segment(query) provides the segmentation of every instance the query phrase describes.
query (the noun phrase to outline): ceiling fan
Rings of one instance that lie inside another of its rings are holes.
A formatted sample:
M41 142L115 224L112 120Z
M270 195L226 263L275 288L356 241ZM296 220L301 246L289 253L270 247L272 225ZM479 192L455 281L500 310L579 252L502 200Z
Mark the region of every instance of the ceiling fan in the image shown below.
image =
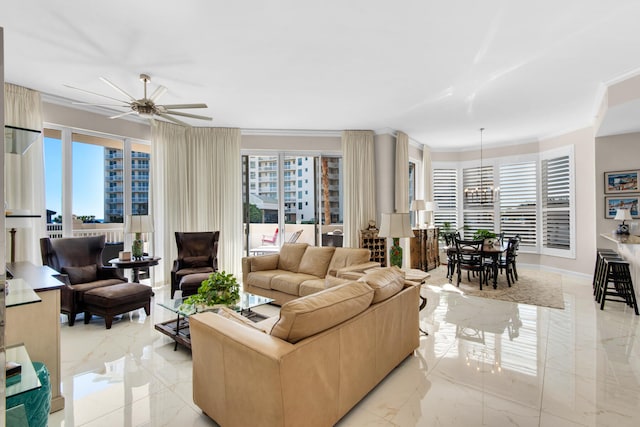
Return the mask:
M137 114L142 117L153 119L155 115L175 123L185 126L190 127L191 125L172 116L179 116L203 120L213 120L210 117L181 112L174 110L184 109L207 108L207 105L203 103L191 104L171 104L163 105L155 104L158 100L167 90L167 88L159 85L151 95L147 98L147 84L152 80L148 74L140 74L140 79L144 84L144 95L142 99L137 99L104 77L100 77L101 80L126 97L127 101L68 85L64 86L80 91L110 99L118 102L121 104L103 104L79 102L75 102L72 104L111 107L127 107L131 109L129 111L109 117L113 119L133 114Z

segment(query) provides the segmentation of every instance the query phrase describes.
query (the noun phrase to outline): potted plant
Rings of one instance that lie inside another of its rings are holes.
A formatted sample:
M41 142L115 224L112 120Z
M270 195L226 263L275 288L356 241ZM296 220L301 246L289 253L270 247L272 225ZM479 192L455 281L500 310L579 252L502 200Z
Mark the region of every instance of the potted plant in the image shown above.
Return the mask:
M224 271L211 273L208 278L203 281L196 294L189 296L183 303L195 306L210 306L221 305L232 306L236 304L240 299L238 282L232 274L228 274Z
M488 230L484 229L479 229L474 233L473 238L475 240L484 240L484 244L491 246L493 245L497 236L496 234Z

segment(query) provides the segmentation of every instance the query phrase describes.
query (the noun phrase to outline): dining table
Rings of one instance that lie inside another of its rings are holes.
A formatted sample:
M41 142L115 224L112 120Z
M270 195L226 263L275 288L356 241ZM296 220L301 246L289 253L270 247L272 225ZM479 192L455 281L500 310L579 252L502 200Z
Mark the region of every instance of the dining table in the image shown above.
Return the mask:
M491 268L492 272L493 288L496 289L497 287L497 279L499 271L499 261L502 254L506 252L508 245L503 243L499 241L497 241L492 244L483 244L480 254L483 260L487 259L491 259ZM455 246L447 248L448 251L456 251ZM477 251L473 251L474 253Z

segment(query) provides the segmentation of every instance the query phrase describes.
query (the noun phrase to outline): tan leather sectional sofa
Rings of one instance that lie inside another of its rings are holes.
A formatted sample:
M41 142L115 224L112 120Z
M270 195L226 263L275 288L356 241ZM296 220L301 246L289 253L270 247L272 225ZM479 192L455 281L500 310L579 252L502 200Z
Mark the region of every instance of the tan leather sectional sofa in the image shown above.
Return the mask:
M243 291L275 299L274 303L280 305L288 301L320 291L344 281L334 280L344 273L354 271L362 272L367 269L380 266L377 262L370 262L370 253L369 249L349 248L319 247L311 246L305 243L285 243L278 254L244 257L242 261L243 279Z
M404 280L404 273L394 266L370 273L357 281L351 281L283 304L280 315L252 325L229 310L199 313L190 317L193 364L193 397L196 404L221 426L332 426L354 406L390 372L419 346L419 285Z

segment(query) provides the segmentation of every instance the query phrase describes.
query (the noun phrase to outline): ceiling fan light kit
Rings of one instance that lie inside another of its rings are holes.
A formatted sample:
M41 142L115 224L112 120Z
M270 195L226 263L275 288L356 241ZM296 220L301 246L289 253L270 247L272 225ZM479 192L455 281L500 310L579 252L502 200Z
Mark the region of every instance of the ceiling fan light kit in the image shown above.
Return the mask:
M110 99L122 103L117 105L111 104L103 104L79 102L73 104L113 107L127 107L131 110L109 117L112 119L123 117L132 114L137 114L141 117L152 119L158 116L177 124L191 128L191 125L172 116L178 116L195 119L212 121L211 117L175 111L181 109L207 108L206 103L182 104L160 105L156 103L159 98L167 92L167 88L163 86L158 86L148 98L147 93L147 85L151 80L150 75L142 73L139 77L144 85L144 93L142 98L137 99L104 77L99 77L102 81L127 98L127 100L122 100L109 96L67 85L66 86L73 89Z

